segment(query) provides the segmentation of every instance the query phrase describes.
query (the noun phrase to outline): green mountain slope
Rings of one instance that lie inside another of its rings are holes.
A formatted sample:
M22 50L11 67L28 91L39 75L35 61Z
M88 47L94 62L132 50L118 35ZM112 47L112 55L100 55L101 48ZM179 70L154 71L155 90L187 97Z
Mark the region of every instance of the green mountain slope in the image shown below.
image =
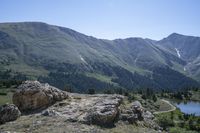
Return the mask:
M186 76L186 73L180 69L187 65L187 60L178 57L171 49L166 46L164 41L155 41L147 39L137 38L132 38L111 40L99 39L79 33L70 29L38 22L24 22L20 23L0 23L0 66L2 73L10 71L8 78L13 78L20 74L32 79L37 79L55 85L60 88L71 87L79 91L83 91L89 88L96 88L100 90L107 88L124 88L128 89L149 87L157 89L164 88L172 89L185 87L198 86L199 84L194 80ZM171 74L169 77L162 76L163 72ZM178 82L169 79L176 79L180 81ZM186 82L186 84L182 84L181 82ZM162 75L160 77L155 75ZM165 82L166 80L171 82Z

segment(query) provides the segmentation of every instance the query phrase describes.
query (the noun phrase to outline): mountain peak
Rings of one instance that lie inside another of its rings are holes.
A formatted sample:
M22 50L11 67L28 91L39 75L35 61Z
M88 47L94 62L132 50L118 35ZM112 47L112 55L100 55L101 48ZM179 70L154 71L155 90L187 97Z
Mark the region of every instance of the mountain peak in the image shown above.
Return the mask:
M173 33L169 35L168 38L171 37L175 37L184 36L181 34L177 33Z

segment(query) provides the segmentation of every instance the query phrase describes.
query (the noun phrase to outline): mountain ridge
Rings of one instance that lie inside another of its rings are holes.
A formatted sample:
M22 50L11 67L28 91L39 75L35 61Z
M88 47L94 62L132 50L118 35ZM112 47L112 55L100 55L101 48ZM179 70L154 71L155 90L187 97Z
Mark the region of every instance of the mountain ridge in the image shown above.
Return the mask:
M175 35L186 36L191 37L195 37L199 38L200 36L189 35L183 34L177 32L173 32L167 36L160 39L153 39L146 37L139 37L141 36L135 37L130 37L132 36L123 38L118 37L120 38L109 39L101 38L90 35L85 34L81 32L79 32L75 30L71 29L73 28L68 28L64 26L54 24L50 24L45 22L39 21L21 21L17 22L17 21L15 22L0 22L0 24L18 24L22 23L21 24L25 23L29 24L33 23L34 24L42 24L52 26L63 28L71 30L75 32L79 33L88 37L91 37L102 40L107 40L112 41L120 39L122 40L132 38L138 38L150 40L155 41L160 41L171 36L172 34L172 36Z
M175 43L169 39L177 34L172 34L165 39L165 38L159 41L148 39L139 38L113 39L115 40L100 39L80 33L71 29L39 22L22 22L20 23L0 23L0 67L4 70L11 70L11 73L19 73L26 76L33 77L37 79L39 78L51 84L55 85L55 78L51 77L51 74L67 80L71 80L75 78L74 75L78 74L80 78L90 80L95 84L98 82L102 88L111 87L115 84L119 87L128 88L128 89L142 87L147 87L147 83L152 88L162 88L164 87L159 79L154 79L156 74L160 75L162 71L157 71L160 69L166 70L174 76L171 77L180 77L192 84L185 86L198 86L198 83L194 80L199 80L200 71L198 67L198 63L199 59L198 54L198 50L195 51L196 55L189 55L193 61L192 66L188 66L188 60L177 55L176 47L172 47ZM186 47L188 43L193 42L195 47L193 51L199 46L199 37L195 40L188 37L187 42L182 44ZM66 86L75 86L76 89L75 81L70 81L65 84L63 80L63 86L59 88ZM180 52L181 56L187 53L178 47L177 48ZM136 80L137 78L142 79L146 82L144 85ZM171 39L173 40L182 42L179 38L175 37ZM125 83L125 79L130 82L127 87ZM181 83L173 88L183 87ZM79 91L82 87L87 89L87 85L84 87L80 84ZM86 82L84 79L82 82ZM94 85L90 87L96 87ZM119 76L123 75L122 78Z

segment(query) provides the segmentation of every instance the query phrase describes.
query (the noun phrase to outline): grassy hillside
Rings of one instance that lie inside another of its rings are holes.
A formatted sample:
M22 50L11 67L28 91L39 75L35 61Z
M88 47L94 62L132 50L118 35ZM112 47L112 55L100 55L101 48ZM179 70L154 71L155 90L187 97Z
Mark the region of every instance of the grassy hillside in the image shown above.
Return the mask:
M185 87L198 86L199 84L189 77L185 76L187 73L182 70L187 63L184 59L180 58L169 49L161 45L156 44L161 42L154 41L147 39L137 38L133 38L110 40L99 39L79 33L70 29L38 22L25 22L21 23L0 23L0 67L2 72L9 70L11 76L6 78L10 79L20 74L26 76L27 79L38 79L45 82L49 82L51 84L63 89L67 86L69 86L78 90L89 88L94 88L103 89L113 87L119 87L129 89L150 87L158 89L163 88L175 89ZM161 69L166 73L171 75L162 77L163 72L156 73ZM198 77L198 74L194 75Z

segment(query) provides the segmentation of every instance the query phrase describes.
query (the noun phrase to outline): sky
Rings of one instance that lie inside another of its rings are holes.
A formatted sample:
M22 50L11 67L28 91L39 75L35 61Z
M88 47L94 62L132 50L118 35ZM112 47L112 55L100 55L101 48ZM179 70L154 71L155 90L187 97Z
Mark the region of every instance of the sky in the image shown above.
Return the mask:
M14 22L35 21L44 22L49 24L67 27L82 33L99 38L106 39L126 38L131 37L135 37L150 38L155 40L159 40L165 37L174 32L186 35L200 36L200 0L0 0L0 23L5 22Z

